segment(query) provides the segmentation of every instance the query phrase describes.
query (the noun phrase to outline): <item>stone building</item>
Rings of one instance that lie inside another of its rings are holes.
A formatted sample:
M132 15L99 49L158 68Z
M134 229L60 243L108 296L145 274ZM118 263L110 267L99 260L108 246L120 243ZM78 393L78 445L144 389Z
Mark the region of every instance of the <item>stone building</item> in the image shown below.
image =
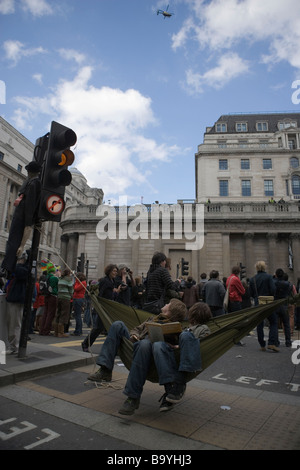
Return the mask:
M270 274L278 267L282 267L295 284L300 276L300 166L300 113L283 113L277 114L223 115L207 130L195 156L196 199L187 201L179 200L170 205L140 205L129 207L114 207L103 204L102 190L89 188L83 175L74 168L72 184L66 190L67 204L60 226L46 222L40 252L41 257L47 256L55 260L56 252L60 255L58 262L76 269L77 259L83 252L88 263L88 279L97 279L102 276L105 266L110 263L127 263L136 275L146 275L154 251L163 251L171 260L171 274L174 279L180 272L178 267L182 258L189 262L189 273L199 282L200 274L217 268L221 277L230 275L232 266L241 263L245 266L248 278L255 273L254 265L257 260L266 260ZM5 154L0 163L0 176L5 183L1 189L1 200L0 215L2 222L0 238L0 253L4 251L4 242L9 224L10 205L24 177L22 170L18 170L17 164L21 166L31 159L33 145L5 122L6 134L3 135L3 120L1 120L0 151ZM14 160L15 152L20 160ZM6 155L11 156L8 165ZM276 203L268 201L273 197Z
M179 201L171 207L142 206L142 211L148 215L148 226L133 238L128 235L124 237L119 236L120 225L118 217L120 208L116 208L117 229L114 237L103 235L100 241L96 233L98 224L106 218L97 213L97 207L69 207L65 212L62 227L64 235L62 253L74 258L71 253L85 252L89 261L91 278L102 276L105 265L111 262L129 264L135 274L146 274L152 255L156 251L164 251L171 259L171 273L174 278L178 275L178 266L182 257L189 262L189 272L197 281L203 271L209 273L211 269L218 269L221 277L230 275L232 266L241 263L246 267L247 277L255 273L254 265L257 260L265 260L271 273L278 267L282 267L295 283L300 275L300 237L299 232L300 162L300 113L279 114L224 115L220 117L212 127L206 129L203 143L199 145L195 158L196 174L196 197L194 201ZM196 231L196 210L200 205L204 210L204 241L202 249L189 249L185 237L176 237L174 225L175 212L191 211L192 231ZM160 234L158 238L151 237L150 214L160 209ZM166 211L173 212L170 217L170 233L164 238L162 222ZM127 216L127 229L137 217L134 207L121 209ZM268 203L272 196L276 203Z

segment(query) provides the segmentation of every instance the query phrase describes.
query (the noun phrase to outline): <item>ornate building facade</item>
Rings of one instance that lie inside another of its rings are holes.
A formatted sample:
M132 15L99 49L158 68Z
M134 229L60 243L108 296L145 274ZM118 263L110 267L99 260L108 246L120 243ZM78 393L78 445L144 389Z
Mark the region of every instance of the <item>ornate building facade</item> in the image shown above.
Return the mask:
M59 264L65 263L75 270L78 258L83 252L88 263L88 279L97 279L103 276L105 266L110 263L126 263L133 271L134 275L146 275L154 251L163 251L171 260L171 274L174 279L179 274L178 267L182 258L189 262L189 273L199 282L200 273L218 269L221 277L230 275L232 266L241 263L245 266L248 278L255 273L254 265L257 260L265 260L271 274L279 267L284 269L295 284L300 276L300 119L300 114L233 115L221 116L212 127L206 129L203 142L195 155L196 181L196 198L190 201L179 200L171 205L150 205L126 207L114 207L103 205L103 191L89 188L83 175L73 168L73 182L66 190L67 205L60 224L46 223L43 229L44 235L40 248L40 257L49 257ZM2 222L0 238L0 252L3 253L9 225L10 205L25 175L15 166L25 164L32 159L33 145L1 119L0 152L5 154L0 163L0 176L5 183L1 189L1 200L0 215ZM14 153L18 154L19 162L15 161ZM9 143L9 136L17 141ZM268 202L273 197L277 203ZM3 124L6 130L3 135Z

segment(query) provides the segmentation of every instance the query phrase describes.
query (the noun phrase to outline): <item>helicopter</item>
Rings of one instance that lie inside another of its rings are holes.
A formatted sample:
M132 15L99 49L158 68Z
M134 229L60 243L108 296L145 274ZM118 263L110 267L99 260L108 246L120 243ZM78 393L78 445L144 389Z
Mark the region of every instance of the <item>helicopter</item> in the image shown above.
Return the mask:
M166 9L167 10L157 10L157 15L162 14L164 16L164 20L167 16L168 18L170 17L175 14L168 11L169 5L168 5Z

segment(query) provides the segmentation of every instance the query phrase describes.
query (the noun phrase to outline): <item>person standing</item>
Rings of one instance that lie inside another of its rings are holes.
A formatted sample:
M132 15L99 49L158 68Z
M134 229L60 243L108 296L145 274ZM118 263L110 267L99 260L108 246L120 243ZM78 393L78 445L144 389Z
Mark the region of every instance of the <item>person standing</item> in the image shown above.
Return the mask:
M29 175L19 190L18 197L14 203L15 208L8 239L4 258L1 265L0 276L9 279L10 276L14 271L18 257L22 255L25 245L31 234L33 226L37 218L37 212L40 200L41 184L39 176L41 168L37 162L31 161L25 168Z
M205 285L203 289L203 301L207 303L209 306L213 317L219 316L225 314L225 311L223 307L223 303L226 290L224 284L219 279L219 272L216 270L212 270L210 273L210 277L208 281Z
M47 278L48 292L45 296L45 304L44 313L41 322L40 330L39 334L43 336L47 336L51 334L50 333L52 327L52 323L54 319L56 314L57 304L58 280L58 278L55 274L56 270L55 266L51 263L47 266Z
M97 297L105 298L113 301L115 297L120 290L120 287L116 287L115 279L118 274L118 269L117 265L113 264L108 264L105 268L104 272L105 276L99 280L98 285L91 283L90 292L97 292ZM89 352L89 348L94 342L101 333L106 333L106 331L102 321L100 317L93 307L92 314L92 330L84 340L81 345L84 352Z
M255 305L259 304L258 300L259 296L274 296L276 290L274 281L272 276L266 272L266 263L263 261L258 261L255 266L257 272L255 276L250 279L249 284L250 296L254 299ZM277 316L274 311L268 318L270 326L269 328L268 349L274 352L279 352L279 348L276 346L278 335L278 323ZM264 321L262 321L257 327L258 342L259 342L262 351L266 351L266 342L264 338Z
M289 281L284 278L285 274L282 268L278 268L275 273L275 277L274 281L276 290L275 291L274 300L282 299L283 298L287 298L292 295L292 285ZM281 305L275 313L277 314L283 325L285 338L285 343L287 347L291 347L291 331L290 326L288 309L288 305L284 304L286 305ZM279 340L277 340L277 347L279 344Z
M70 316L70 304L73 294L73 281L70 269L65 269L62 274L58 281L57 307L54 326L55 335L61 338L68 337L64 332L65 325L68 324Z
M133 277L133 272L124 264L120 264L118 268L118 275L115 279L116 287L119 287L119 292L117 292L115 299L118 302L129 306L131 302L132 289L135 285L135 280Z
M26 288L29 267L26 262L26 255L24 254L18 257L13 276L9 282L6 289L7 294L6 297L7 304L8 338L8 342L7 353L10 354L17 353L19 344L23 314Z
M245 289L240 280L238 276L240 272L239 266L234 266L232 269L232 273L227 279L226 284L226 288L229 288L229 301L228 312L232 312L237 311L242 309L242 297L245 293Z
M167 257L163 253L157 252L153 255L151 264L149 270L147 274L146 285L146 299L144 305L144 310L154 314L159 314L162 308L165 304L165 297L167 290L171 290L178 291L180 286L177 282L173 282L169 271L166 267L167 261Z
M192 277L193 276L188 276L187 281L185 284L185 288L184 288L182 300L185 304L187 308L188 309L194 305L195 303L199 302L199 290L195 283L195 282Z
M82 314L84 310L85 302L85 294L87 286L85 274L78 272L75 281L73 297L73 309L75 321L75 329L73 333L70 334L73 336L82 336Z

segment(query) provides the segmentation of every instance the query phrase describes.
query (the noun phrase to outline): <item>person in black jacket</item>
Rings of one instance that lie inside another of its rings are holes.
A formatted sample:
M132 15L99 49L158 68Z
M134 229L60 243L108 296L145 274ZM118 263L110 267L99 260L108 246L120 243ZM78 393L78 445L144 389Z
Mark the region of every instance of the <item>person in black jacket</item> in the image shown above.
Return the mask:
M9 282L6 289L7 295L6 294L7 308L7 317L8 341L7 354L17 353L19 344L22 321L28 273L29 268L26 262L26 254L22 254L17 260L17 262L12 279Z
M165 306L165 296L167 290L172 290L179 291L180 285L178 281L174 282L171 277L168 269L166 269L167 257L163 253L157 252L152 256L152 262L149 269L147 276L146 283L146 299L144 305L144 310L154 314L159 314L164 304Z
M39 177L39 173L41 169L39 164L32 160L25 168L28 173L28 177L19 190L19 195L14 204L15 208L7 242L5 256L1 264L0 275L7 278L13 273L16 265L17 257L21 256L24 250L25 245L31 234L32 228L37 219L37 212L40 199L41 187L41 182Z
M116 288L115 279L118 273L118 269L117 265L113 264L109 264L104 270L105 276L99 280L98 286L98 297L106 298L113 301L120 290L120 287ZM81 345L84 352L89 352L89 348L94 342L101 333L106 334L105 328L97 312L93 308L92 313L92 330L82 343ZM90 289L92 290L96 286L91 285Z
M264 261L258 261L255 266L257 271L257 273L254 277L250 279L249 284L250 295L254 300L256 305L258 305L258 296L275 296L275 285L272 276L266 272L266 265ZM274 311L268 318L270 326L269 330L268 349L274 352L279 352L279 349L276 345L278 338L278 323L277 316ZM264 320L257 327L257 331L258 341L261 347L261 351L266 351L266 343L264 339Z
M276 289L275 293L274 300L285 298L288 298L292 293L292 284L288 281L284 279L284 271L280 268L278 268L275 273L275 277L274 281ZM284 305L281 305L277 311L275 312L281 320L283 324L284 329L285 341L286 346L290 347L292 343L291 340L291 335L288 310L288 304ZM277 346L279 346L279 341L277 338Z

